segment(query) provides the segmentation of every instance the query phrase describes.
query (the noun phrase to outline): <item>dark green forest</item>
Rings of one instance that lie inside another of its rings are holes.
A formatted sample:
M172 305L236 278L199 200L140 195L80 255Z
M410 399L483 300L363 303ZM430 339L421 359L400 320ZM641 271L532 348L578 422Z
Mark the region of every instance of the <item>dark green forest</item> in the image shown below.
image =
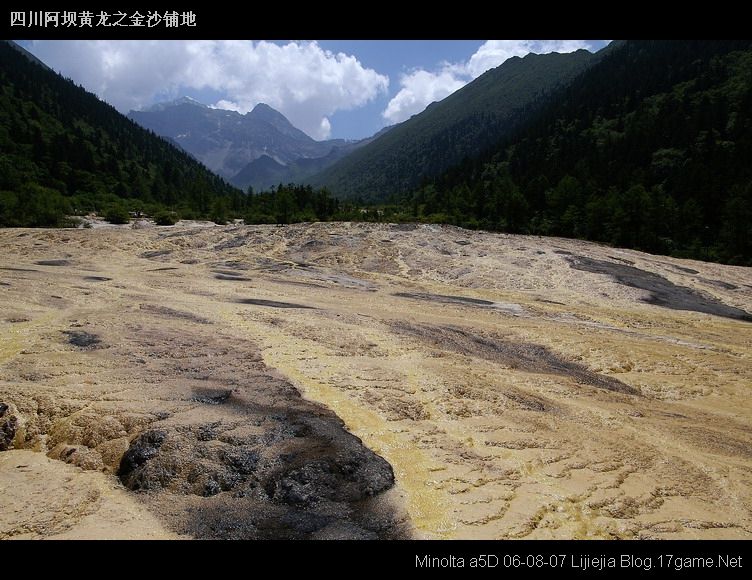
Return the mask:
M242 192L228 185L189 156L152 133L141 128L95 96L35 62L8 43L0 41L0 226L55 226L72 224L69 216L85 214L94 211L121 218L130 211L153 213L168 208L185 217L208 217L217 205L236 206L244 197Z
M413 192L395 199L418 220L451 223L466 227L501 231L582 238L657 253L750 265L752 261L752 41L631 41L621 43L565 88L552 96L548 104L481 157L462 163Z

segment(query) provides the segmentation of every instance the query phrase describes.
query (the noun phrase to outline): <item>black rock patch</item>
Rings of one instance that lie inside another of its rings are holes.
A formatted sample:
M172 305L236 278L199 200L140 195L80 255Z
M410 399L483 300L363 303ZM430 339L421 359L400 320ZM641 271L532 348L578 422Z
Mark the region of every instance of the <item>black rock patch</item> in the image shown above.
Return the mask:
M139 257L149 259L168 255L172 253L172 250L156 250L152 251L148 251L141 253Z
M206 392L198 393L190 399L192 401L212 405L219 405L225 403L233 393L229 390L219 392Z
M92 349L101 344L101 340L97 335L83 331L74 330L72 331L63 331L63 334L67 335L69 344L84 349Z
M149 478L143 478L143 468L147 462L156 456L167 435L166 431L156 430L151 430L143 433L134 440L122 458L118 471L118 475L125 486L132 490L161 488L166 478L152 475L152 479L156 479L160 481L159 487ZM163 469L162 476L166 475Z

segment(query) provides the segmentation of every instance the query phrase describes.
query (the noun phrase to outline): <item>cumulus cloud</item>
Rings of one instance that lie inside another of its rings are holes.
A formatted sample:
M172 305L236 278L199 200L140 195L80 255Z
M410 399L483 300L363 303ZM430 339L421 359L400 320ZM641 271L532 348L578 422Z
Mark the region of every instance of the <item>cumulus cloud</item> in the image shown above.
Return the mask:
M420 112L431 102L440 100L462 87L468 81L460 80L450 69L446 69L435 73L420 69L402 76L401 81L402 89L391 99L382 115L386 120L396 123L408 118L412 115Z
M90 90L123 112L150 104L157 98L173 98L186 89L211 89L219 92L225 97L211 105L245 113L262 101L279 110L296 126L315 138L327 138L331 131L329 117L338 110L349 110L364 105L388 89L389 78L363 66L354 56L324 50L315 42L290 42L283 45L267 42L213 40L207 41L121 41L34 41L31 51L48 65Z
M514 56L523 56L529 53L544 54L553 52L566 53L589 47L586 40L488 40L480 47L462 67L462 72L474 78L478 77L489 69L497 67L506 60Z
M452 63L442 63L436 71L417 69L401 76L400 81L401 89L390 101L381 116L391 123L400 122L421 111L431 102L442 99L490 69L498 66L513 56L523 56L531 52L542 54L553 52L571 52L581 48L589 48L586 40L487 40L466 62Z

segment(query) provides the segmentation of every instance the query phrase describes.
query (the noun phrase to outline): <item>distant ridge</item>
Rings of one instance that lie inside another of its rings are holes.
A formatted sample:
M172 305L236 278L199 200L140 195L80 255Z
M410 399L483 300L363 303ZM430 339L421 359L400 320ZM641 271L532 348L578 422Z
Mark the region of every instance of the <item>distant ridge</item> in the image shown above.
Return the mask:
M290 123L286 117L265 103L259 103L245 115L229 110L212 108L189 97L182 97L172 101L156 104L140 111L131 111L128 116L142 126L176 143L210 169L240 188L264 189L282 182L299 181L324 168L358 147L361 142L350 142L340 139L316 141Z

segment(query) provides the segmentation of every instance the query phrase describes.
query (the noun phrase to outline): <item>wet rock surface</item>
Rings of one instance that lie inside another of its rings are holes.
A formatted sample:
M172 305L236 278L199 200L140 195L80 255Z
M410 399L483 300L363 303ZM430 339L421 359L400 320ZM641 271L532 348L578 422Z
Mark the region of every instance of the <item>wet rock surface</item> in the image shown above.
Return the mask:
M462 304L476 306L493 306L495 302L481 299L458 296L439 295L424 293L413 293L399 292L394 294L395 296L400 297L418 300L422 300L447 304Z
M152 250L146 251L141 253L139 257L147 259L151 259L156 258L167 256L172 253L172 250Z
M251 279L247 277L242 276L233 274L230 275L222 273L215 274L215 279L228 281L247 282L251 281Z
M517 341L512 338L485 336L466 328L454 327L440 327L397 322L392 326L400 333L423 340L440 348L493 361L522 371L557 375L574 379L576 382L611 391L632 395L639 395L638 390L614 378L597 374L574 362L565 360L548 349L544 346Z
M168 318L184 320L194 322L200 324L211 324L210 320L204 317L198 316L192 313L174 309L163 306L148 304L142 304L138 306L143 311Z
M695 311L743 321L752 322L752 315L744 310L727 305L712 297L704 295L694 289L675 285L667 279L655 273L642 270L636 267L599 260L581 256L575 256L570 259L571 267L577 270L606 275L611 277L621 284L649 292L650 296L644 299L645 302L670 309ZM713 281L714 285L727 289L734 289L733 285L720 281Z

